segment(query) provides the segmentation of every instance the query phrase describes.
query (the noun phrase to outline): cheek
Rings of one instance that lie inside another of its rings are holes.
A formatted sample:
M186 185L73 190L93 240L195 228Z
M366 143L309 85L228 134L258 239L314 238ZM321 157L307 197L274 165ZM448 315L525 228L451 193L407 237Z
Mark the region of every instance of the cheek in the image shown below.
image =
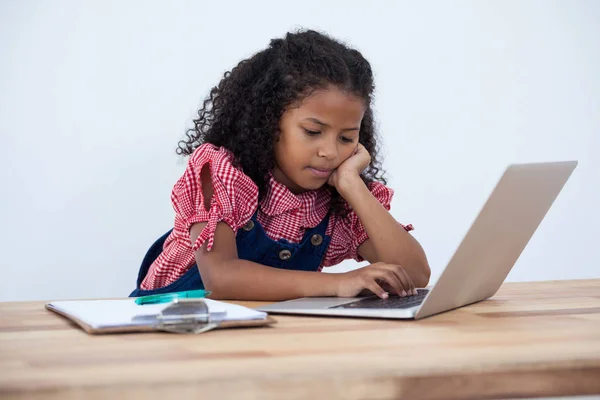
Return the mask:
M277 164L285 170L289 170L293 169L297 163L298 155L298 147L296 143L294 143L294 139L288 135L286 136L282 136L278 142L274 146L275 157Z
M282 159L285 158L284 162L293 163L294 161L302 159L305 154L307 150L307 144L302 136L295 132L292 134L288 133L284 139L280 142L281 146L280 155Z
M338 153L342 155L342 160L345 161L353 155L355 150L355 146L349 145L344 145L341 151Z
M284 141L280 140L280 141L274 144L274 151L275 161L280 168L286 170L289 164L290 160L289 149L289 145Z

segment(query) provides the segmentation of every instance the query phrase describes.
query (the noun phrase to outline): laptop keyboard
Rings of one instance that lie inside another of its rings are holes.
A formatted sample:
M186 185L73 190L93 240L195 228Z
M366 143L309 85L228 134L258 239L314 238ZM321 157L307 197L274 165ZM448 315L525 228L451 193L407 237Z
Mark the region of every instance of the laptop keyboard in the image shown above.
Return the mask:
M403 297L391 296L386 299L382 299L378 297L368 297L353 302L331 307L329 308L344 308L357 309L355 308L364 309L397 309L408 308L420 305L429 291L428 289L417 289L417 295Z

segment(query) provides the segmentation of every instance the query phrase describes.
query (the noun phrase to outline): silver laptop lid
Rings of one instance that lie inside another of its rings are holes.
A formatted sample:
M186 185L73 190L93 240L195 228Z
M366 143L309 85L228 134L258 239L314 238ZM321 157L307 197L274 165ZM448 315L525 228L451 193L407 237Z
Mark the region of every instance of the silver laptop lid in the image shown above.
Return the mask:
M560 162L517 164L510 165L506 170L448 264L416 314L415 318L420 318L479 301L494 295L505 279L563 187L577 165L577 160Z

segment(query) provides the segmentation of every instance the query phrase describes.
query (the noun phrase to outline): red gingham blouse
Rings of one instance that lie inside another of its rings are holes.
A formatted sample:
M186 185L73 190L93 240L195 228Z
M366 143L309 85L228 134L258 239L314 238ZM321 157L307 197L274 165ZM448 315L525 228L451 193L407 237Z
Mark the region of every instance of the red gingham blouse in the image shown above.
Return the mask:
M174 229L164 243L163 251L151 266L141 286L145 290L163 287L177 280L196 263L194 252L207 241L207 250L212 249L217 222L223 221L235 232L247 223L258 207L257 219L272 240L286 239L294 244L300 242L306 229L316 227L325 217L329 209L330 195L327 190L320 189L296 195L270 175L266 197L258 204L258 187L247 175L232 165L233 155L229 150L206 143L196 149L190 158L184 174L175 184L171 197L175 213ZM346 259L364 260L356 250L369 237L356 214L350 210L348 221L332 214L325 233L332 238L320 268L335 265ZM208 163L214 193L210 203L210 210L205 209L200 177L201 169ZM378 182L368 184L371 192L388 211L394 191ZM189 234L192 225L200 222L208 222L193 246ZM411 225L403 226L408 232L413 229Z

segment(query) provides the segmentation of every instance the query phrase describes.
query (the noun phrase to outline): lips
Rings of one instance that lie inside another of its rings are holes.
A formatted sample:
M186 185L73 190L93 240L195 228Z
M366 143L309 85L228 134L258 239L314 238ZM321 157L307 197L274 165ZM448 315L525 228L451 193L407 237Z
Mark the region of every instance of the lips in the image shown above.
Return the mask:
M314 175L321 178L325 178L327 177L332 173L333 169L325 169L312 167L308 167L308 170Z

